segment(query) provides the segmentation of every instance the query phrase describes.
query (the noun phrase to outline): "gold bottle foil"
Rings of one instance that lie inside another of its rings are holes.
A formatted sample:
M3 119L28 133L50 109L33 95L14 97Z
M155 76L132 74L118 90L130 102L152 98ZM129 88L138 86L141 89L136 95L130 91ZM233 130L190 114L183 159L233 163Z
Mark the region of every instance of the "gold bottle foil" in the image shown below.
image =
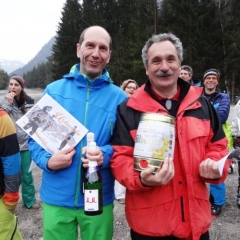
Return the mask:
M134 149L134 169L140 171L144 170L150 166L155 166L155 172L158 172L161 168L164 158L173 158L174 154L175 138L175 118L171 116L155 113L142 113L137 131L135 144Z

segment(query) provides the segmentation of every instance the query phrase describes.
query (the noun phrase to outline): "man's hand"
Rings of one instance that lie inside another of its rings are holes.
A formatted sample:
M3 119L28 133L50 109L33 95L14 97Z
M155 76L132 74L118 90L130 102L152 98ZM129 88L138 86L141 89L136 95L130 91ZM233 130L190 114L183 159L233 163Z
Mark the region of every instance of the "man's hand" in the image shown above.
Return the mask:
M199 169L199 173L201 177L208 179L217 179L221 177L219 170L217 161L212 160L212 159L209 158L200 163Z
M83 147L82 150L82 154L87 156L85 157L87 158L83 158L83 156L81 159L83 163L83 167L87 168L88 166L88 162L92 160L93 161L97 161L98 166L101 166L103 163L103 154L100 148L97 145L96 149L92 150L89 150L87 153L87 147Z
M166 185L174 176L175 169L174 166L173 159L172 159L166 158L168 159L165 159L161 169L160 170L160 171L154 174L153 175L154 169L154 167L152 166L141 172L140 175L141 181L143 185L150 186L157 186Z
M72 162L72 159L75 153L75 151L74 147L71 147L61 150L53 155L49 160L47 164L48 169L53 170L58 170L66 168L70 166Z

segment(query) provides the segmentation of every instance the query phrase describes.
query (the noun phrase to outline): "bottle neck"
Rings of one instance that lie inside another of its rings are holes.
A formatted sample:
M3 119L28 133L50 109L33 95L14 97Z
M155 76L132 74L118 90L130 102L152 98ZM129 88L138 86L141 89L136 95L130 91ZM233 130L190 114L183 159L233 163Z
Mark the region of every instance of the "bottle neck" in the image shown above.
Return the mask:
M90 174L95 173L93 172L98 172L99 171L97 163L97 161L89 161L89 164L88 169L86 173L86 177L88 178Z

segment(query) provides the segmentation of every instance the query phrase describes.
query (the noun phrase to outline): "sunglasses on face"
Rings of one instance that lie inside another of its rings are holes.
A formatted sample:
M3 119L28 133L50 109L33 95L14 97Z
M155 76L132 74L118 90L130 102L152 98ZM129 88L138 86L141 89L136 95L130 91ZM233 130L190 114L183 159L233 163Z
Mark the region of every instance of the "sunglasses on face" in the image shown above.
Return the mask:
M209 77L209 76L204 79L207 81L212 81L210 80L217 81L218 80L217 77L213 76L214 77Z

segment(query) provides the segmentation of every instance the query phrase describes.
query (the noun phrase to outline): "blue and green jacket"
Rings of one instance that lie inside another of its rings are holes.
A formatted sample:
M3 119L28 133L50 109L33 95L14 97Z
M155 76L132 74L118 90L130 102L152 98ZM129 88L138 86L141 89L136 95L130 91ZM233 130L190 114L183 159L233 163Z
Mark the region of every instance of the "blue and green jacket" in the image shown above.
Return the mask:
M233 146L233 141L232 136L231 129L227 121L229 116L230 108L230 97L228 94L224 93L221 92L219 88L218 87L214 93L209 95L204 92L204 96L211 102L217 112L225 134L228 140L228 149L231 149Z
M87 77L79 72L80 64L76 64L71 70L70 73L66 75L61 79L49 84L45 89L44 94L48 94L54 99L91 132L95 133L95 141L102 151L104 156L103 164L100 168L103 184L103 199L104 205L108 205L114 201L114 179L110 167L110 159L114 153L110 143L116 119L117 106L127 98L125 92L113 84L108 72L105 68L101 77L97 78L93 81L87 79ZM84 197L81 190L83 174L81 157L82 157L81 149L86 145L86 135L75 147L76 152L73 158L72 165L68 168L56 171L50 171L47 167L47 163L51 155L43 149L31 138L29 138L29 148L33 160L43 171L40 193L42 201L49 204L73 208L82 208L84 203Z

